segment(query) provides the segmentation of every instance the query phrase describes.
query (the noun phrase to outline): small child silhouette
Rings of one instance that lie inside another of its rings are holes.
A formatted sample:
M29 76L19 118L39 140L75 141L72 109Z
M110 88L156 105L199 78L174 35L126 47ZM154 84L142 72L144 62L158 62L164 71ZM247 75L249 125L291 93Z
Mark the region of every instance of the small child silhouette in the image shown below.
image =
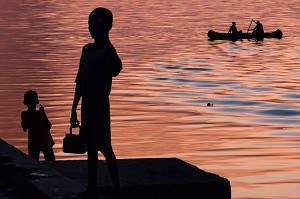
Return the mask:
M22 123L22 128L25 133L28 129L28 152L31 157L39 161L39 155L42 150L46 161L55 160L55 156L53 150L54 142L50 133L51 123L48 119L45 112L44 107L40 104L39 110L36 110L36 105L39 104L38 95L35 91L29 89L24 95L24 105L28 106L28 111L22 111L21 115Z

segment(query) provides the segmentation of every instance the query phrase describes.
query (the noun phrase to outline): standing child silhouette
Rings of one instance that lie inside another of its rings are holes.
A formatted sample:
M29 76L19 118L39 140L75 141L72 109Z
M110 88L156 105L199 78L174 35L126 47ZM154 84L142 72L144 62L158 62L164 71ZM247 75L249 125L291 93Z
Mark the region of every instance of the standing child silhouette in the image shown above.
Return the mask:
M30 156L35 159L39 161L39 155L42 150L46 161L51 160L55 160L55 156L53 150L54 142L50 133L51 123L48 119L45 113L44 107L41 104L39 110L36 110L36 105L39 104L38 95L35 91L29 89L24 95L24 105L28 106L28 111L22 111L21 115L22 123L22 128L25 133L28 129L28 151Z
M88 157L88 186L86 192L83 194L85 198L93 199L94 198L98 198L97 183L97 173L98 151L102 152L107 162L108 167L115 190L116 198L121 199L122 197L116 158L111 144L110 111L110 107L109 96L111 91L112 81L112 77L117 76L122 69L122 63L118 55L109 38L109 32L112 27L113 17L111 11L105 8L96 8L90 13L88 22L90 35L94 39L94 43L89 43L83 47L78 71L76 79L76 86L70 121L72 127L79 125L76 110L81 97L82 98L81 107L81 131L83 136L86 140Z

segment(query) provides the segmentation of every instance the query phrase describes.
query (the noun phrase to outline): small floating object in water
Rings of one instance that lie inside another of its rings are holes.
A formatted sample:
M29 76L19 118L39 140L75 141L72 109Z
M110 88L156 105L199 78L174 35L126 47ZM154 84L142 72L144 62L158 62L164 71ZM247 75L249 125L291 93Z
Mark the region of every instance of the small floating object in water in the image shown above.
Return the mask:
M213 106L213 103L208 103L207 106Z

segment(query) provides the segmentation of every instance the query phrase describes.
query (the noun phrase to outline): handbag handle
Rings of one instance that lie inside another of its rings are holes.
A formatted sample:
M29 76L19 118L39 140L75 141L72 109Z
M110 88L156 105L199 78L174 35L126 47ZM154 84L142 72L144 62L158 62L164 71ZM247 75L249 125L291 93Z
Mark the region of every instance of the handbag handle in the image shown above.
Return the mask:
M70 126L70 130L69 131L71 136L72 134L72 129L75 128L81 128L81 126L79 124L75 126Z

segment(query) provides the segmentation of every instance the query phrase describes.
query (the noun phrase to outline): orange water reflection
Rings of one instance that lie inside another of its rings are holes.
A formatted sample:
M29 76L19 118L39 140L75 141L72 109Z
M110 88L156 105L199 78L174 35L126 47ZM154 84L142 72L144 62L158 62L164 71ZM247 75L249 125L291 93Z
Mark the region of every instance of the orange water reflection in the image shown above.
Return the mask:
M300 121L299 90L300 69L298 64L300 49L298 43L300 35L298 1L268 1L258 0L250 5L246 0L228 2L195 0L187 1L130 1L103 1L102 5L111 8L115 16L114 26L111 33L111 38L124 63L124 69L120 76L115 79L111 96L113 144L118 158L145 157L178 157L210 172L215 172L231 180L233 199L257 198L264 199L279 198L294 199L299 197L300 169L300 136L298 125ZM44 2L28 1L0 2L0 26L1 32L0 49L0 136L26 153L26 134L20 130L20 111L25 108L22 102L24 90L33 89L39 91L41 103L45 106L49 118L53 124L52 133L56 143L55 150L58 159L82 159L86 156L62 154L62 139L68 130L70 110L73 97L74 82L82 46L90 40L87 28L87 16L97 3L79 1L67 2L56 0ZM238 41L234 43L226 41L208 42L206 34L208 30L226 31L232 21L236 21L239 29L247 30L251 18L260 19L268 32L280 28L285 35L282 40L268 39L260 43L250 40ZM213 107L206 107L208 102L215 103Z

